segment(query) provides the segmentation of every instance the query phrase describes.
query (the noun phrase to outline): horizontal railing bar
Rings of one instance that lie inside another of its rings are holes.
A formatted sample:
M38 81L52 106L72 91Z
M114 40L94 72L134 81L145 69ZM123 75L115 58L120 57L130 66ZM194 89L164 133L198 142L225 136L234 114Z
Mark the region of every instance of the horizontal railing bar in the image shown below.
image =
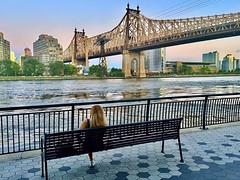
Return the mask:
M103 104L110 103L108 104L117 103L130 102L134 102L149 101L147 100L153 101L157 100L174 99L190 98L203 97L207 97L227 96L240 95L240 93L225 93L223 94L214 94L200 95L182 96L170 96L155 98L148 98L134 99L118 100L100 101L95 101L76 103L72 103L54 104L41 105L27 106L23 106L5 107L0 107L0 111L18 110L23 109L38 109L43 108L58 107L77 106L86 105L99 104Z

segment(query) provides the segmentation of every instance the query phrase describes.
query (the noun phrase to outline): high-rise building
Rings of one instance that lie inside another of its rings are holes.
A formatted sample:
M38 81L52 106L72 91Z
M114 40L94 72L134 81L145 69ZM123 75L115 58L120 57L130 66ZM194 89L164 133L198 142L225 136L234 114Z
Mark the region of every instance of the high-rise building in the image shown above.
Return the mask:
M228 54L223 58L222 65L222 70L226 71L230 71L235 70L234 63L234 58L232 54Z
M23 56L20 52L19 57L19 65L22 66L22 58Z
M31 59L39 59L37 60L41 59L41 56L39 57L32 56L32 53L30 49L26 47L24 50L24 55L25 56L21 55L19 60L20 64L19 62L20 66L23 66L24 62Z
M236 63L236 69L240 69L240 59L235 59Z
M211 63L211 66L215 66L215 67L219 68L219 52L217 51L212 52L206 53L202 55L202 62L207 63Z
M32 56L32 53L30 49L26 47L24 50L25 56L30 57Z
M166 49L164 48L159 48L155 49L149 50L144 51L145 68L146 71L153 72L165 72L166 53Z
M43 34L41 35L40 35L38 40L33 43L33 52L35 57L36 57L46 65L47 65L52 62L59 60L62 60L62 55L63 51L61 45L59 44L57 39L53 38L54 37L49 35ZM47 59L45 58L48 57Z
M13 63L14 61L15 63L16 59L14 51L10 51L10 59Z
M0 32L0 60L10 60L10 42L4 39L3 34L4 33Z
M52 36L44 34L43 34L41 35L40 35L38 40L33 43L33 49L34 57L35 57L40 60L39 61L45 65L45 75L48 75L49 64L55 61L62 61L62 56L63 52L62 47L58 42L58 40Z

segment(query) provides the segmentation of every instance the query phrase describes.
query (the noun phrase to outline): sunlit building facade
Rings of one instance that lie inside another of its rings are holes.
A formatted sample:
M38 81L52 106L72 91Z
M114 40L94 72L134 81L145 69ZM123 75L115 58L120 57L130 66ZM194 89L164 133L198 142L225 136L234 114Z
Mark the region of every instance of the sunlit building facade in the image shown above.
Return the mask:
M0 60L10 60L10 42L4 39L3 33L1 31L0 34Z
M41 35L40 35L38 40L33 43L33 51L34 57L36 57L39 61L45 65L45 70L46 74L44 75L48 75L49 64L56 61L62 61L62 56L63 52L62 47L58 42L58 40L52 36L44 34L43 34Z
M166 48L159 48L157 49L148 50L144 51L145 68L145 70L148 72L165 72L166 53Z
M10 51L10 59L13 63L14 61L15 63L16 59L14 51Z
M235 70L236 65L234 63L234 56L232 54L228 54L223 58L222 65L222 70L226 71L230 71Z
M48 63L48 64L52 62L62 60L62 56L63 52L62 47L58 42L58 40L52 36L44 34L40 35L38 40L33 43L33 53L36 58L37 56L39 60L44 62L41 63ZM46 60L46 57L48 57L48 60Z
M206 53L202 55L202 62L204 63L208 63L212 64L209 66L214 66L218 68L220 67L219 64L219 52L217 51L212 52Z

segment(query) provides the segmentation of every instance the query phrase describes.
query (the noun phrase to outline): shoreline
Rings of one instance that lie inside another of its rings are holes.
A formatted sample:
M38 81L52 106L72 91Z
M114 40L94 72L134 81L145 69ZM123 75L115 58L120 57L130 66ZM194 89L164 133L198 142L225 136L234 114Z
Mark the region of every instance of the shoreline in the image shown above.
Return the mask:
M210 75L168 75L152 76L148 76L143 78L133 77L126 78L122 77L107 77L103 78L90 76L0 76L0 81L26 81L45 80L95 80L114 79L138 79L157 78L180 78L199 77L221 77L236 76L240 76L240 74L212 74Z

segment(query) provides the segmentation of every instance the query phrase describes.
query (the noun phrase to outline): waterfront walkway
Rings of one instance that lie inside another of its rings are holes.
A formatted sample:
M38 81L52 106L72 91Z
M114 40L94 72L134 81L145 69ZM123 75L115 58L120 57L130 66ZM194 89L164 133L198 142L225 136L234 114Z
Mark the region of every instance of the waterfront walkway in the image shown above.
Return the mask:
M139 179L148 179L152 180L167 179L189 179L193 180L214 179L224 180L233 179L240 180L240 122L221 125L208 126L209 130L201 130L197 128L185 130L181 130L181 139L184 159L184 163L180 162L179 152L178 148L177 141L171 140L165 142L165 154L160 153L161 143L159 142L146 144L94 153L94 157L96 164L94 168L89 168L87 155L76 156L49 161L48 165L49 175L50 179L62 179L66 180L71 179L84 179L89 180L93 179L104 180L112 180L117 179L121 180L128 179L132 180ZM45 179L41 177L41 166L40 151L28 152L9 155L0 155L0 180L10 180Z

